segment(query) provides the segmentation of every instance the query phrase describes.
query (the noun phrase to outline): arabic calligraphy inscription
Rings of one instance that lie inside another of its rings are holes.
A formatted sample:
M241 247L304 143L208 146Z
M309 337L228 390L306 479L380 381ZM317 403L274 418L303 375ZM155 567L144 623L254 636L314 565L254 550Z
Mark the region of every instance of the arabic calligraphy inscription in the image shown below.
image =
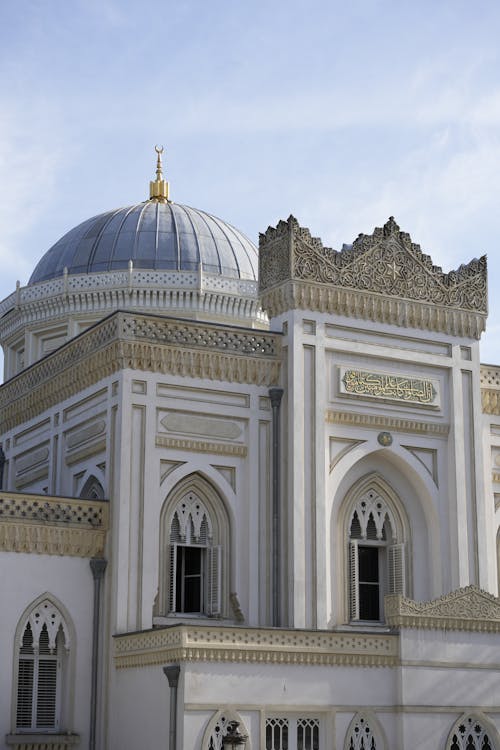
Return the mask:
M417 404L435 408L439 407L439 386L437 382L429 379L417 378L411 376L365 371L348 368L341 368L340 375L340 393L351 395L395 400L413 404Z

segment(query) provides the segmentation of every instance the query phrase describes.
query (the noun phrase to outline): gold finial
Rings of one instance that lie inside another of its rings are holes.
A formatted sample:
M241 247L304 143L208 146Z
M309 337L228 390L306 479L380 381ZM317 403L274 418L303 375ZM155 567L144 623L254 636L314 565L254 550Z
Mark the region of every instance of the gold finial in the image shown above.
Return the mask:
M163 179L161 154L162 155L164 151L164 147L155 145L155 150L157 154L156 179L155 181L150 181L150 200L158 202L169 202L169 183Z

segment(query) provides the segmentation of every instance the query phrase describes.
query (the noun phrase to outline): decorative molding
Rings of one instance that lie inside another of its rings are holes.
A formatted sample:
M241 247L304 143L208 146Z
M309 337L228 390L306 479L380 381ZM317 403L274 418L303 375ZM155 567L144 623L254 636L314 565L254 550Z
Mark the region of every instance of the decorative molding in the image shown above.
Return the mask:
M278 383L281 364L281 334L196 322L182 321L172 318L116 312L5 383L0 389L0 431L4 432L40 414L47 409L125 368L186 377L269 386Z
M58 734L36 733L24 733L20 734L6 734L6 746L16 748L16 750L66 750L68 747L80 744L80 736L72 733Z
M359 445L364 444L365 440L348 439L346 438L330 437L329 442L329 455L330 453L329 469L330 473L340 460L353 449Z
M334 410L326 410L325 415L325 422L333 424L337 424L374 429L384 429L389 431L420 434L431 434L443 437L447 436L449 432L449 425L436 422L427 422L410 419L388 417L381 415L359 413Z
M181 466L185 464L185 462L179 461L162 460L160 462L160 486L166 478L176 469Z
M242 437L244 427L243 422L214 416L210 416L198 413L174 411L166 413L160 420L160 423L166 432L173 433L194 435L226 440L236 440Z
M398 637L392 634L314 631L212 626L179 624L174 626L115 636L115 663L118 668L125 668L164 664L175 661L206 661L272 664L375 666L396 666L398 659Z
M235 467L231 466L224 466L212 464L212 467L223 477L226 482L230 485L234 492L236 492L236 471Z
M485 632L500 633L500 599L480 589L473 585L458 589L433 601L423 602L417 602L399 595L385 596L385 609L386 621L390 627Z
M438 485L438 471L437 450L433 449L425 448L418 446L402 445L402 447L409 451L422 465L432 478L437 487Z
M109 503L101 501L81 500L41 495L19 494L0 492L0 550L31 553L88 557L102 556L104 549L109 521Z
M155 442L157 447L206 453L210 453L220 455L226 455L240 457L246 457L248 451L247 446L243 445L228 443L220 443L212 441L194 440L188 439L164 437L163 435L158 435Z
M372 235L360 234L352 245L344 245L340 252L324 247L320 239L312 237L308 229L302 228L294 217L290 218L261 234L259 244L259 273L263 307L272 317L294 308L334 313L407 327L444 332L448 334L479 338L484 329L487 312L486 255L446 274L431 261L391 217L383 228L376 228Z
M481 388L481 394L482 412L491 415L500 416L500 390L496 390L487 388Z
M407 375L401 375L397 373L386 373L354 369L350 367L340 366L339 371L339 384L340 394L351 396L378 400L408 403L415 406L431 408L440 408L439 382L435 380L419 378Z

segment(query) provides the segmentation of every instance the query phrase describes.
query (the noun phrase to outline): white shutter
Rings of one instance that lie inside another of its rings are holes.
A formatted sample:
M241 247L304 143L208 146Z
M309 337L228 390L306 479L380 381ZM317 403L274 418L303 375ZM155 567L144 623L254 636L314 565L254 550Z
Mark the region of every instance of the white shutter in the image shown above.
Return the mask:
M177 551L178 545L175 543L170 544L169 578L169 593L168 591L169 598L168 602L169 612L172 613L176 612L176 590L177 568Z
M34 675L34 662L33 657L30 659L19 658L17 701L17 711L16 726L19 728L32 728L32 710Z
M397 594L406 595L405 557L405 543L391 545L388 549L388 594Z
M57 670L58 666L56 657L46 659L40 658L38 666L37 705L36 724L37 728L46 729L51 729L56 728L56 709L57 687Z
M208 574L207 614L214 616L220 615L221 611L221 545L210 547L207 548Z
M359 620L359 584L358 561L358 540L351 540L349 543L349 561L350 595L350 620Z

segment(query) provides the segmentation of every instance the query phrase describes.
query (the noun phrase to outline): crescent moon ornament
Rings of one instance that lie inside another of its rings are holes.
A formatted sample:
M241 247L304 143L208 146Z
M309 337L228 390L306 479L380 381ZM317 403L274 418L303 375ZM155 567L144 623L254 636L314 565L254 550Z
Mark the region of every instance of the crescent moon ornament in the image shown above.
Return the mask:
M164 147L162 146L155 145L155 150L158 155L161 155L164 151Z

